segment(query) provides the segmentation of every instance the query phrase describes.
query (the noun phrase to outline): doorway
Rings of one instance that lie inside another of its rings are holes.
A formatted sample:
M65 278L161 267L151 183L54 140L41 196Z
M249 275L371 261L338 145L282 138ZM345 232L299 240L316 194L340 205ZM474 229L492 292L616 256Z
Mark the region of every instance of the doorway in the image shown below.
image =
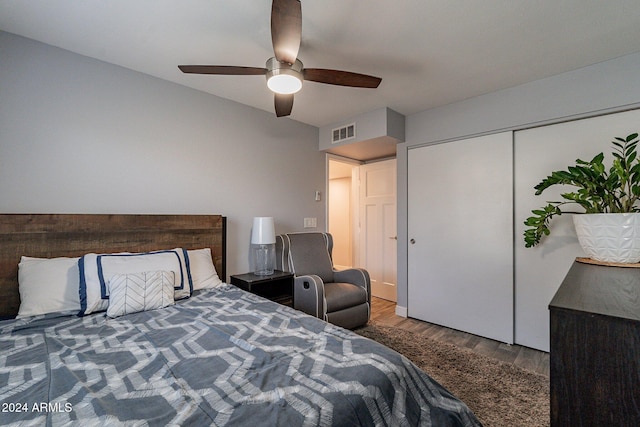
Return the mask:
M338 269L344 269L356 266L357 252L357 243L356 238L358 225L357 221L358 169L360 162L331 156L328 160L327 207L327 230L332 235L334 242L332 255L334 266Z
M365 163L330 155L328 159L327 188L327 230L334 238L333 261L335 266L340 269L354 267L366 268L371 278L372 295L384 299L395 302L397 298L396 286L397 268L396 201L396 159Z

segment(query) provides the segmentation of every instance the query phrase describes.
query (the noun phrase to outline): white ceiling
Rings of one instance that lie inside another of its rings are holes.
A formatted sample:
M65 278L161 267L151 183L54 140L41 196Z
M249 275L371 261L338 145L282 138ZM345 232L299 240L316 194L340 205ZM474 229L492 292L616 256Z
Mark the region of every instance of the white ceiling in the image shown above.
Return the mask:
M339 69L374 75L383 79L379 89L356 89L306 82L301 92L296 95L291 119L321 127L384 106L406 115L640 51L640 0L302 0L303 34L299 57L306 67ZM270 0L0 0L0 29L268 111L273 113L273 100L263 76L208 76L186 75L177 70L178 64L200 64L262 66L272 54L270 35Z

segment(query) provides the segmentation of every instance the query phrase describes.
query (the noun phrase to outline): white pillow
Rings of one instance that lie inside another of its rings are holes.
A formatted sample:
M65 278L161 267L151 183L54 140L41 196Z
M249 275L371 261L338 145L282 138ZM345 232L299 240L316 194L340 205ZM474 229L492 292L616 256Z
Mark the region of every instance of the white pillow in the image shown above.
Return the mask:
M175 279L173 271L153 271L149 272L122 274L117 274L111 277L108 284L110 296L109 297L109 305L107 309L107 316L113 318L128 314L149 310L166 307L174 304L174 281Z
M18 277L20 297L21 301L17 318L62 311L79 310L80 306L78 291L78 258L35 258L22 256L18 268Z
M78 260L80 281L79 279L80 310L79 315L85 315L95 312L107 310L109 303L109 292L107 284L110 278L115 274L137 273L149 271L173 271L175 275L174 282L174 300L190 297L192 290L192 283L186 260L187 256L185 250L178 248L177 249L140 253L86 254Z
M216 271L213 262L210 248L203 248L205 249L189 250L187 251L190 271L193 282L193 290L218 287L223 283Z

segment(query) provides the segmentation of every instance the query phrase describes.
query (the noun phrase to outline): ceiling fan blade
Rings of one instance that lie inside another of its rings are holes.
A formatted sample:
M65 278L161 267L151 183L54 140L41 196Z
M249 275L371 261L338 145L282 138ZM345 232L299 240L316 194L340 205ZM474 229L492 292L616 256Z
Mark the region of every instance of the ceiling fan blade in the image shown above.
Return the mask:
M306 80L323 83L337 85L353 87L370 88L377 88L382 80L381 78L362 74L344 71L327 69L307 68L303 70L304 79Z
M275 109L277 117L281 117L290 115L292 110L294 98L294 94L279 94L275 94Z
M271 30L272 42L275 56L278 61L291 64L295 63L299 50L301 39L302 24L301 5L300 0L273 0L271 18Z
M266 74L267 70L266 68L251 67L233 66L198 65L179 65L178 67L183 73L204 74L233 75L262 75Z

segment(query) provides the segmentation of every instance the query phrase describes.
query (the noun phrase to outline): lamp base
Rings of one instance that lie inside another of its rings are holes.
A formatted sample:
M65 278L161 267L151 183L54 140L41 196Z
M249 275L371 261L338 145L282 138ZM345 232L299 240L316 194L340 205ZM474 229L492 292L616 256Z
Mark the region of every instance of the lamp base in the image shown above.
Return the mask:
M262 276L266 276L273 275L274 274L274 270L262 270L260 271L255 271L254 274L257 275Z
M255 247L255 269L254 274L256 275L265 276L274 274L275 248L275 244L267 244L263 245L259 245Z

